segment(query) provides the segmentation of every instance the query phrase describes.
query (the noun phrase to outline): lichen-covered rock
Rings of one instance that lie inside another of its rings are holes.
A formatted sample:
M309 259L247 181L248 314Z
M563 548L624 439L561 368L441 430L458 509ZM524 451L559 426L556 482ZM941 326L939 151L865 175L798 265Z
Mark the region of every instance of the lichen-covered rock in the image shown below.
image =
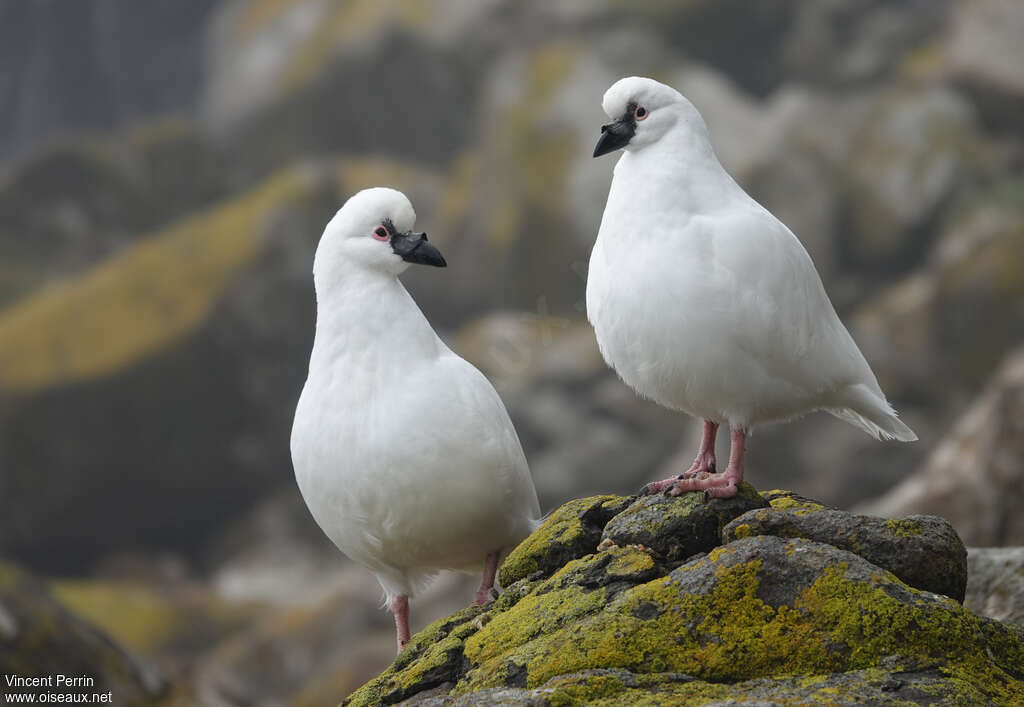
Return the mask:
M529 577L534 578L550 574L572 560L594 552L602 537L602 530L607 522L632 500L628 497L609 495L574 500L562 506L548 516L539 529L525 540L509 554L499 571L499 580L503 586L508 586L521 579Z
M962 602L967 582L967 554L964 545L949 522L939 517L922 515L890 520L827 509L809 511L770 508L748 512L731 521L722 531L722 544L746 537L768 535L789 538L799 537L826 543L858 555L891 572L912 587L945 595Z
M715 499L705 502L703 494L689 493L676 497L660 494L643 496L608 522L601 536L617 545L639 544L649 548L668 563L682 561L696 554L709 551L719 544L723 528L733 519L753 509L766 507L766 503L752 486L743 482L736 496L728 499Z
M723 704L763 705L780 704L981 704L986 702L985 694L967 682L947 678L933 668L910 670L874 668L863 670L803 677L760 678L729 684L704 682L680 673L635 674L621 669L587 670L554 678L536 689L510 688L494 688L459 696L442 695L412 698L402 704L419 707L465 707L481 705L529 705L533 707L585 704L610 707L627 704L684 704L688 705Z
M560 542L556 527L568 528L570 537L583 537L601 523L592 516L585 530L580 518L610 503L600 498L572 502L558 512L514 554L517 571L504 574L517 579L500 599L485 607L472 607L436 623L414 638L389 670L351 695L345 704L473 705L478 704L536 705L666 703L702 704L727 700L771 702L788 701L940 703L1014 703L1024 699L1024 628L978 616L945 596L912 588L889 572L858 555L820 541L764 535L737 539L674 568L646 544L620 546L607 542L595 553L573 557L557 570L523 572L523 564L543 557L546 569L557 554L543 555L545 542ZM802 520L833 511L788 492L770 492L769 499L779 507L751 513L787 513ZM605 530L632 509L652 507L639 503L626 507L616 498L619 509L605 523ZM915 536L910 525L892 528L893 542ZM653 538L654 544L671 544L672 530ZM682 553L669 547L668 557Z

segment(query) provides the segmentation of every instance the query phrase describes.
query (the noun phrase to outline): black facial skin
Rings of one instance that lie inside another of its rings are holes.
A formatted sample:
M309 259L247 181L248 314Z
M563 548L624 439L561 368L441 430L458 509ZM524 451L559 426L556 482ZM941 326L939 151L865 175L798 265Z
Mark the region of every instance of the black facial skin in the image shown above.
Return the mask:
M407 262L415 264L422 264L437 267L446 267L446 262L440 251L428 242L426 233L415 233L411 232L397 233L392 223L388 220L383 224L390 235L390 243L394 252Z
M635 134L636 126L634 115L636 104L631 102L627 107L626 112L621 118L611 123L606 124L601 127L601 135L594 149L593 157L597 157L619 149L627 145Z

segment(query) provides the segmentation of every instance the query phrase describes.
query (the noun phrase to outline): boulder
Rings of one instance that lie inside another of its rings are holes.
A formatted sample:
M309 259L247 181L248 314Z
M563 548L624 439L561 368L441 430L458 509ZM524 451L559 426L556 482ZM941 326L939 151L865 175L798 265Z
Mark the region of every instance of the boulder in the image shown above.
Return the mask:
M531 705L640 703L645 701L808 700L867 702L897 699L912 702L1014 702L1024 699L1024 628L978 616L948 597L915 588L859 554L836 546L847 543L842 533L819 540L752 534L692 555L676 565L643 544L585 546L624 515L647 512L651 505L622 498L597 497L570 502L511 554L502 569L502 578L511 583L497 600L485 606L467 608L417 633L389 669L348 697L345 704L461 705L491 703ZM764 501L798 519L831 512L819 503L786 492L771 492ZM701 493L668 500L662 508L667 517L699 505ZM648 539L681 557L691 550L673 549L674 521ZM893 533L892 543L914 535Z
M10 166L0 181L0 308L44 283L79 274L121 250L150 231L213 203L228 194L227 170L214 148L197 134L190 123L181 119L167 119L145 124L117 139L65 140L31 152Z
M889 571L911 586L963 601L967 579L966 550L950 523L936 516L912 516L891 520L826 509L808 511L771 508L747 512L732 521L722 529L721 541L727 543L746 537L766 535L788 538L798 537L827 543L856 554Z
M0 520L0 549L33 566L76 572L110 549L111 538L129 538L133 547L163 546L187 551L262 494L281 483L281 470L289 468L287 437L294 405L304 377L313 326L313 301L310 272L314 243L339 201L334 171L308 164L285 169L242 194L147 235L79 275L21 299L0 312L0 490L8 509ZM62 518L39 533L39 518Z
M696 554L710 551L719 544L724 528L734 519L742 516L753 509L768 505L751 485L743 482L736 496L728 499L712 499L706 502L702 494L688 493L681 496L681 502L665 494L643 496L609 521L603 529L602 540L617 545L640 545L648 548L651 553L669 563L677 563Z

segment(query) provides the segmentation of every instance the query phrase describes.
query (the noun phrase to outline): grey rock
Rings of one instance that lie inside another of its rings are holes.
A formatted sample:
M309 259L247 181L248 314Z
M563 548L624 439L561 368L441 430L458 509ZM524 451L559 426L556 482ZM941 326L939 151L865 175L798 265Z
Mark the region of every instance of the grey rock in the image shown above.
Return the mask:
M977 613L999 620L1024 625L1024 547L986 548L968 547L967 561L968 567L968 580L965 605Z
M602 538L619 545L639 544L648 548L667 563L681 562L696 554L709 551L719 544L723 528L733 519L753 509L766 507L767 503L751 485L744 483L734 498L704 500L704 494L695 492L674 497L663 494L644 496L610 520L603 530Z
M748 512L729 523L722 531L722 542L726 544L741 538L762 535L805 538L828 544L856 554L892 573L915 588L948 596L962 602L968 577L966 551L962 542L949 522L936 516L913 516L892 520L827 509L817 510L769 508Z

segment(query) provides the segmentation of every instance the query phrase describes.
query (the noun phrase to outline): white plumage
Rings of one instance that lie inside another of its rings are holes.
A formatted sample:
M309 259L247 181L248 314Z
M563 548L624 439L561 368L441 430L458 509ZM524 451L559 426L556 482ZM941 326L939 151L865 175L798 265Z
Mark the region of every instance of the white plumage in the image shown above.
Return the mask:
M807 252L791 231L738 186L717 161L703 120L693 105L675 90L650 79L633 77L620 80L606 92L602 107L616 122L608 125L594 155L622 146L626 150L617 164L589 268L586 308L604 358L636 392L666 406L742 432L759 423L790 419L819 409L829 412L881 439L914 440L916 435L895 416L866 361L836 313ZM724 479L713 471L713 429L710 465L696 462L686 475L705 482L676 484L677 490L711 489Z
M318 525L344 553L376 574L399 624L402 603L440 569L471 570L489 565L491 585L499 551L510 549L534 529L540 514L537 497L517 435L496 390L476 368L452 352L438 337L397 277L412 261L444 265L439 253L410 232L416 217L409 201L398 191L380 188L359 192L348 201L326 227L315 256L314 271L318 313L308 377L298 403L291 438L292 456L299 488ZM398 255L401 238L416 245L412 255ZM374 238L374 230L388 228L388 239ZM479 600L492 588L482 585ZM422 255L428 250L437 255L433 260ZM405 642L399 625L399 648Z

